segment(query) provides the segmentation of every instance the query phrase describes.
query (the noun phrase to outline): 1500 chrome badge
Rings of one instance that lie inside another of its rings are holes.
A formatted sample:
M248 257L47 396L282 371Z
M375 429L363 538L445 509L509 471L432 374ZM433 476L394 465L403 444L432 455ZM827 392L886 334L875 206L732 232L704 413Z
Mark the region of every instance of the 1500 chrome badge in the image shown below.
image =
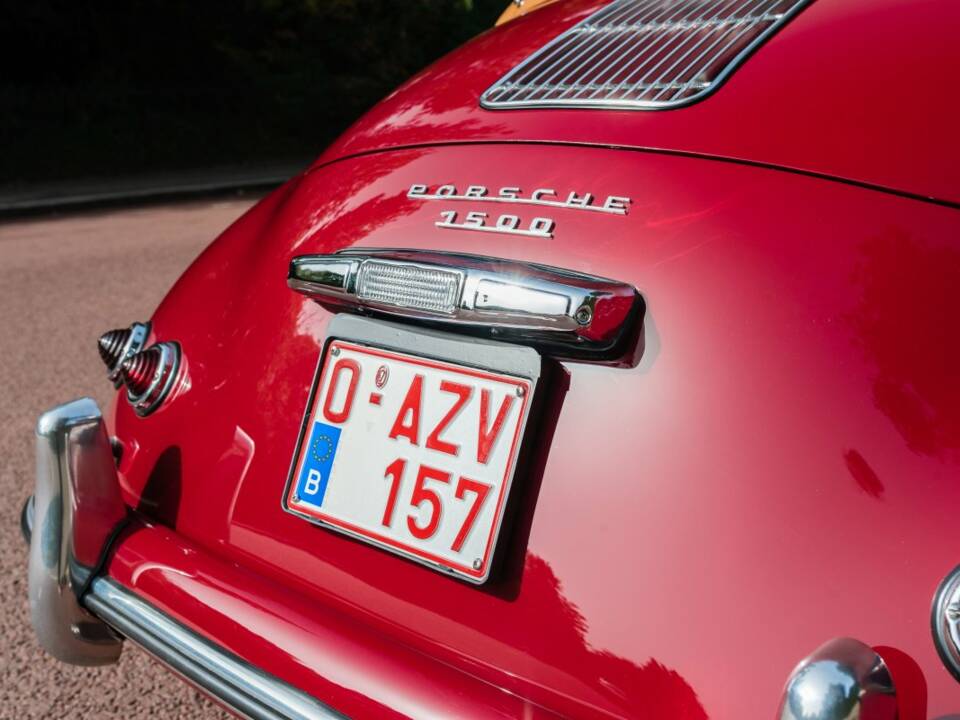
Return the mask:
M406 195L410 198L423 200L493 202L577 210L616 215L626 215L631 202L630 198L610 195L602 202L596 201L591 193L569 192L565 198L553 188L538 188L527 194L521 188L509 186L500 188L495 192L482 185L470 185L461 193L456 186L449 184L432 187L425 184L413 184ZM537 216L527 220L515 214L504 213L497 216L481 211L470 211L463 213L454 209L440 211L440 219L435 224L439 228L492 232L531 237L552 238L556 223L552 217Z

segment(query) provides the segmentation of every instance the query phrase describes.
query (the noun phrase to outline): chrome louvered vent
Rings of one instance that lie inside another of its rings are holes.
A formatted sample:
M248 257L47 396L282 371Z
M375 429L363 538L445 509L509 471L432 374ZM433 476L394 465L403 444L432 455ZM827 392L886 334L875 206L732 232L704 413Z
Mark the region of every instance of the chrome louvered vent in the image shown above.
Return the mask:
M617 0L566 31L518 65L482 95L481 106L491 109L546 107L629 109L663 109L689 104L712 92L752 51L811 0Z

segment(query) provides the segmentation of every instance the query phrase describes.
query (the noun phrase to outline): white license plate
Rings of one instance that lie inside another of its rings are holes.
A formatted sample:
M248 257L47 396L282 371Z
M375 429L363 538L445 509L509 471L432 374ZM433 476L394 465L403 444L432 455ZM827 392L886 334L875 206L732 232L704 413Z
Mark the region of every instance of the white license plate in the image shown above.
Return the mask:
M527 417L532 384L528 379L336 340L330 344L307 414L286 497L287 509L376 545L477 583L487 580Z

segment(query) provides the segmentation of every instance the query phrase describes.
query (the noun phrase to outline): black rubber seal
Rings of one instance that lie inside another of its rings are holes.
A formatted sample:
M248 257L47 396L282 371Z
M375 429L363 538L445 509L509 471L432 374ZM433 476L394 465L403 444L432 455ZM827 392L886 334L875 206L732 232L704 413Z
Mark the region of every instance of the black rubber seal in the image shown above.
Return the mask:
M120 535L130 524L132 520L132 513L128 507L126 517L120 520L112 530L106 540L96 563L87 576L86 580L76 593L79 600L82 605L84 597L89 590L93 582L103 571L115 544Z

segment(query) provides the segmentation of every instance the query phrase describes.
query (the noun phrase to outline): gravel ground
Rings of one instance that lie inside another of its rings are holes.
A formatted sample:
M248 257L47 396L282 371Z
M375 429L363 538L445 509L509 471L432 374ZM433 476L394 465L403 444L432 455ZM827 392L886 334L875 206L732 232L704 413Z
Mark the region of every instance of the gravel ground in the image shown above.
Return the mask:
M0 717L21 720L40 718L225 718L226 714L131 645L126 646L118 665L101 668L81 668L60 664L39 650L30 627L26 594L26 549L18 529L21 504L32 490L34 455L33 426L38 415L49 407L87 394L105 405L112 389L105 378L94 342L102 331L148 318L166 290L201 249L253 202L247 199L123 210L0 224L0 498L0 604L8 610L0 615Z

